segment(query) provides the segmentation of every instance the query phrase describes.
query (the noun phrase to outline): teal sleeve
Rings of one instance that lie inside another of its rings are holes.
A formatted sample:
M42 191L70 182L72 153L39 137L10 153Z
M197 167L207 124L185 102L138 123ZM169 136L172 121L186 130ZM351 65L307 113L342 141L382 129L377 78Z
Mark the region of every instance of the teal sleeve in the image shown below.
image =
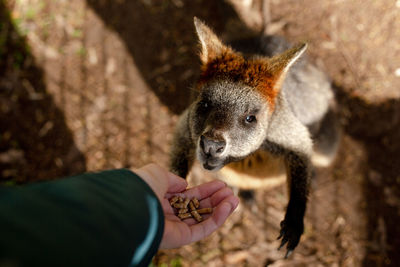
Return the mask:
M164 228L164 217L160 203L152 190L140 177L126 169L120 169L80 175L57 180L16 187L0 187L0 266L6 265L15 266L147 266L156 252L161 241Z

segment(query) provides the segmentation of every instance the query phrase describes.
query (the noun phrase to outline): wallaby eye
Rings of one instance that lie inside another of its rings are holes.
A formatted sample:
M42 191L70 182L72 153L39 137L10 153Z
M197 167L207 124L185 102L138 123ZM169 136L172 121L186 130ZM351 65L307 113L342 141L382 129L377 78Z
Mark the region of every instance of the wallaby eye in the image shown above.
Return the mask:
M209 105L208 102L204 101L200 101L202 102L199 102L199 107L204 110L208 109Z
M246 120L245 118L246 123L254 123L256 121L256 117L253 115L250 115L246 116Z

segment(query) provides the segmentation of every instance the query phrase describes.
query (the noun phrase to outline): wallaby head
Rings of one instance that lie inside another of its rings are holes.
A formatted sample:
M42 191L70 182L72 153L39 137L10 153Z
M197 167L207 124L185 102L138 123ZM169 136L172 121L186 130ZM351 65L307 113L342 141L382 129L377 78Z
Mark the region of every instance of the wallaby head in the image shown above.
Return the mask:
M196 154L203 167L210 170L218 170L229 162L244 158L258 149L266 138L270 119L277 107L282 82L291 65L299 58L306 48L306 44L300 44L272 58L257 56L247 58L221 42L211 29L195 17L194 22L201 46L200 58L202 63L201 74L196 86L199 91L199 96L193 104L189 117L191 136L196 145Z

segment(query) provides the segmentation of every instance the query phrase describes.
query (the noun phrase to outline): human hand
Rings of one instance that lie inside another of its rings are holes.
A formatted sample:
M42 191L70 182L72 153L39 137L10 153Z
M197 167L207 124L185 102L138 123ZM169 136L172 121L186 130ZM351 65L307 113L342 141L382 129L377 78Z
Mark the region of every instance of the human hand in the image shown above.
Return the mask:
M137 174L153 189L160 201L165 215L165 224L163 237L160 245L160 249L176 248L205 238L219 228L236 208L239 202L238 198L234 196L232 190L227 187L225 183L217 180L194 187L187 190L187 181L169 172L155 164L150 164L133 171ZM208 215L204 215L205 220L199 223L192 219L188 219L181 221L174 213L173 209L169 203L169 199L175 195L179 195L185 198L191 198L196 197L200 202L200 208L209 207L213 207L213 213Z

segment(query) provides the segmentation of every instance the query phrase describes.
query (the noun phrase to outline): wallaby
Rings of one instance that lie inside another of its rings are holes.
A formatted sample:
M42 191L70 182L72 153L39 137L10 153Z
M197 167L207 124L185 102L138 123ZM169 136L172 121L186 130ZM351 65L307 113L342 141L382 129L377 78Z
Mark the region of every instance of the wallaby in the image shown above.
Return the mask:
M313 155L313 138L315 143L314 152L315 158L325 165L331 162L336 151L339 133L333 110L334 102L330 81L323 73L304 59L299 59L306 49L307 44L300 44L291 48L282 38L269 36L235 42L230 46L223 44L210 28L195 17L194 22L201 46L200 57L202 64L200 77L195 87L199 93L198 97L180 116L174 137L171 154L171 170L185 179L196 159L206 170L230 170L228 177L235 172L239 176L260 179L270 176L269 170L276 164L283 167L277 167L272 172L282 169L286 170L289 195L289 200L278 238L282 238L280 248L287 244L287 258L298 244L304 228L303 219L305 213Z

